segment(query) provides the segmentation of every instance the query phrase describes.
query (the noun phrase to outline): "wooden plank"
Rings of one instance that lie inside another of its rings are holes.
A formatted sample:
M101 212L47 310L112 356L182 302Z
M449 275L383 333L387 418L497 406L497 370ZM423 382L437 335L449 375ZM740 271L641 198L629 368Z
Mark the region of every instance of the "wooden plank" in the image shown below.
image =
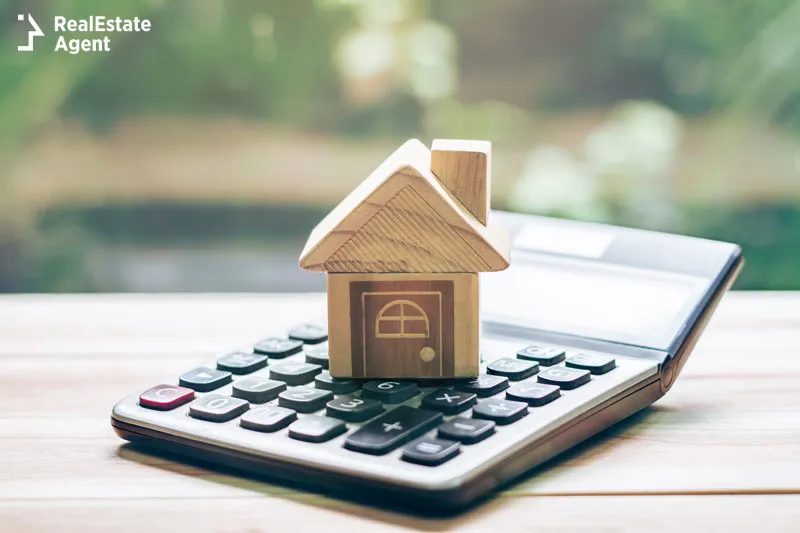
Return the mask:
M130 532L179 531L256 532L279 531L326 533L429 531L505 532L512 531L606 531L639 533L643 531L764 531L766 522L771 532L795 532L800 518L800 497L794 495L742 496L602 497L556 497L498 498L463 515L436 518L401 514L307 495L295 494L272 496L253 491L248 498L146 498L130 500L105 499L52 501L46 500L26 500L0 503L0 522L7 531L45 532L60 531L99 531Z
M796 528L800 511L800 363L800 294L729 294L671 392L656 405L533 473L498 497L460 517L435 520L382 511L168 459L122 443L110 430L109 415L113 403L125 395L173 377L233 346L291 326L324 305L322 296L195 296L191 295L17 296L0 298L0 361L4 391L0 398L0 523L8 531L88 529L134 531L173 528L207 530L307 529L389 531L406 529L507 530L511 523L540 530L605 529L638 531L660 527L747 530L762 526L766 515L773 530Z

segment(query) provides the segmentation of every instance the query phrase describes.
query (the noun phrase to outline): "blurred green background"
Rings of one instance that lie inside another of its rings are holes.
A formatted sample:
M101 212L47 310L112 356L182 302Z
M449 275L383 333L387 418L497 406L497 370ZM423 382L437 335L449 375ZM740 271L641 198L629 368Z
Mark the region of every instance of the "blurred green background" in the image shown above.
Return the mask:
M0 1L0 292L145 291L266 291L322 289L324 278L299 271L296 260L310 228L403 140L449 137L491 139L494 147L493 202L499 208L670 231L738 242L749 259L738 288L800 290L800 0L159 0ZM100 15L150 18L150 33L113 34L110 53L55 54L51 17ZM46 32L31 53L16 52L29 30L18 14L31 12Z

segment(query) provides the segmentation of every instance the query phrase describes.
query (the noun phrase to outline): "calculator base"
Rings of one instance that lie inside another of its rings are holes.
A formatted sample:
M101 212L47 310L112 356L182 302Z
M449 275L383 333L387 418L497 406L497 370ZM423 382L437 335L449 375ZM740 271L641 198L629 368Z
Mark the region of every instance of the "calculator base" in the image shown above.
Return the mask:
M117 420L112 416L111 423L117 435L133 443L156 447L165 451L236 469L236 470L295 485L299 488L321 492L329 491L339 497L348 497L369 504L384 507L395 507L427 513L458 512L488 496L496 489L523 476L526 472L650 405L663 395L660 379L656 377L610 399L577 418L570 424L532 444L488 473L471 478L462 485L444 490L428 490L381 483L371 480L311 468L192 440ZM313 483L299 483L298 479L312 479Z

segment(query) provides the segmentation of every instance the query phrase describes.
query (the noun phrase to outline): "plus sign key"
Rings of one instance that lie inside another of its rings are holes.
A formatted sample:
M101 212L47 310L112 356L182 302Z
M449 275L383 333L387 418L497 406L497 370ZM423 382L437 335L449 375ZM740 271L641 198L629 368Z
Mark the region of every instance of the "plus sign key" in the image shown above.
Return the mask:
M423 397L421 402L422 407L441 412L446 415L454 415L466 410L473 406L477 402L477 397L474 393L461 392L450 389L439 389Z
M441 413L407 406L400 406L367 423L346 438L345 447L354 451L375 455L382 455L387 453L436 426L443 418Z

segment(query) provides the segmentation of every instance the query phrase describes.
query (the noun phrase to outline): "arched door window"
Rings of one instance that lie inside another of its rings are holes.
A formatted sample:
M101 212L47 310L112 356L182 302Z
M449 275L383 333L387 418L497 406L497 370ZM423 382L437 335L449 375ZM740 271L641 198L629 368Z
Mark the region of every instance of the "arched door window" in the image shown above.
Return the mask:
M379 312L375 321L375 338L428 338L430 334L429 320L423 309L417 304L409 300L394 300L383 307Z

